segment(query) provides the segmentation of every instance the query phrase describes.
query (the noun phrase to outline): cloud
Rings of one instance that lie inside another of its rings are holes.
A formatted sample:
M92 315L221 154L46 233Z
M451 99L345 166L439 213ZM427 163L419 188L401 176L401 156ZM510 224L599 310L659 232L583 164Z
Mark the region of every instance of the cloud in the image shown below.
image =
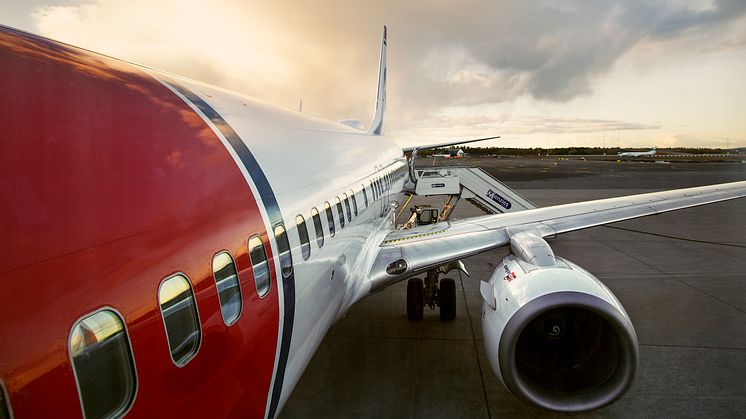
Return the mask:
M442 141L449 138L483 137L489 135L501 135L504 143L515 144L516 139L520 137L530 138L539 135L559 135L570 139L568 145L578 145L580 139L592 137L602 138L608 134L609 140L624 132L639 131L651 131L661 129L660 125L619 120L563 117L549 117L536 115L494 112L487 110L472 109L468 110L459 108L448 110L411 126L396 131L391 134L402 143L416 142L427 143Z
M665 16L657 22L652 33L653 36L662 37L675 36L683 32L699 31L705 29L717 28L723 23L734 21L742 17L746 12L746 2L739 0L718 0L711 4L708 4L699 9L686 9L673 11Z
M493 21L482 19L461 23L472 27L462 29L455 55L453 46L446 43L425 56L464 56L463 69L477 68L489 78L490 84L476 78L456 84L449 78L430 77L437 90L459 89L462 97L472 98L473 103L507 100L526 94L539 99L564 102L592 92L594 81L611 71L614 65L623 55L641 43L663 42L685 38L691 44L680 47L682 52L689 53L693 39L711 46L743 42L746 38L734 22L746 23L746 2L738 1L718 1L703 10L694 10L666 2L651 3L638 1L618 2L550 2L536 1L522 2L508 10L509 21L499 17ZM489 10L482 14L491 17L502 16L503 2L497 2L491 14ZM484 89L486 84L493 89Z
M642 49L660 56L698 53L746 46L746 2L739 0L583 1L454 1L438 0L422 4L390 0L370 1L329 0L316 2L218 0L187 5L178 0L93 0L80 5L39 7L33 14L35 29L42 34L88 48L232 89L294 109L302 98L305 110L328 119L369 118L374 100L380 29L383 23L389 24L389 107L388 128L403 128L421 121L429 121L446 107L503 103L526 97L550 103L568 103L593 94L599 82L611 73L619 60Z

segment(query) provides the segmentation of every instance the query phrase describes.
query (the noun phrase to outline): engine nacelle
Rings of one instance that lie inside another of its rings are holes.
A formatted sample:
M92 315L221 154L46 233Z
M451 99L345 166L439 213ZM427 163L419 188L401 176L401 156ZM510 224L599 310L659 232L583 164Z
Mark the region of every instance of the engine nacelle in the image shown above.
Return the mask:
M599 408L621 397L631 386L638 364L638 346L636 334L628 315L620 303L607 287L585 270L567 260L544 254L542 267L512 255L505 256L488 283L481 282L483 299L482 326L487 356L496 375L515 396L535 406L556 411L575 412ZM515 252L522 246L514 246L514 253L525 257L526 253ZM546 263L548 256L554 259L554 263Z

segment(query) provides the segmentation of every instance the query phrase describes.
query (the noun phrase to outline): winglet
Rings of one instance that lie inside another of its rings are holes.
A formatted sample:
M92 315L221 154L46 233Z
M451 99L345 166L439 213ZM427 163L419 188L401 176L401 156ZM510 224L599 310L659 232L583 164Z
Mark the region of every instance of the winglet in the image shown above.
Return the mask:
M369 133L376 135L381 135L382 132L386 98L386 68L387 32L386 26L384 24L381 48L378 81L377 96L374 116L369 128Z

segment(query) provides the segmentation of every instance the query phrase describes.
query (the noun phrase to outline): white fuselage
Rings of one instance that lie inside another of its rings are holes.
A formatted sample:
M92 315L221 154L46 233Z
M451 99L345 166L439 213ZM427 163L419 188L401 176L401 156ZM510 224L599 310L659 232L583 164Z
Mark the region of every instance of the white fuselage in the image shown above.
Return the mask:
M391 203L399 200L404 184L407 165L400 146L382 137L298 112L266 104L256 100L191 80L178 78L179 82L206 101L232 127L254 156L267 177L279 205L290 242L295 278L295 311L291 342L278 411L280 411L329 328L357 301L370 293L370 285L366 278L377 252L378 243L394 228ZM304 260L296 224L297 215L302 215L307 223L311 249L310 258ZM346 219L342 229L336 204L337 196L343 201L343 214L348 217L343 195L351 196L353 190L356 196L357 216L352 207L352 220ZM220 132L196 107L192 106L209 124L231 152L255 196L260 196L256 185ZM311 215L313 207L321 213L325 244L319 247ZM335 226L335 235L331 237L324 210L327 201L331 205ZM375 181L391 173L390 187L379 188ZM273 231L266 212L261 211L267 230ZM281 312L284 298L280 295ZM373 189L382 189L380 193L374 193ZM280 327L284 324L281 314Z
M656 154L656 150L655 148L645 152L620 152L618 155L621 157L637 157L648 156L652 156Z

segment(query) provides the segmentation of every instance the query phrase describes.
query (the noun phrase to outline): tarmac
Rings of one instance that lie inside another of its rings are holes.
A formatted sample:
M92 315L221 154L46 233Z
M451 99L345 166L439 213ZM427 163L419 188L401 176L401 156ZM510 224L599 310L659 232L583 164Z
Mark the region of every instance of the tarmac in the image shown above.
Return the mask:
M618 401L599 410L571 415L549 412L526 405L505 389L488 366L481 334L479 280L487 280L507 249L491 251L463 260L472 277L452 275L457 283L457 318L452 322L440 322L437 309L426 309L423 321L413 322L406 319L406 282L399 283L358 303L328 333L283 410L282 418L481 418L514 417L746 417L746 198L563 234L550 242L556 254L579 264L602 280L617 296L629 313L638 335L641 362L632 389ZM436 160L437 165L465 165L483 168L539 206L544 206L746 179L746 163L672 163L559 160L550 157L522 159L485 158ZM463 200L452 215L454 219L483 214L476 207ZM415 197L409 205L427 202L438 207L444 199ZM420 163L430 165L432 160L422 159ZM400 220L409 213L404 208Z

